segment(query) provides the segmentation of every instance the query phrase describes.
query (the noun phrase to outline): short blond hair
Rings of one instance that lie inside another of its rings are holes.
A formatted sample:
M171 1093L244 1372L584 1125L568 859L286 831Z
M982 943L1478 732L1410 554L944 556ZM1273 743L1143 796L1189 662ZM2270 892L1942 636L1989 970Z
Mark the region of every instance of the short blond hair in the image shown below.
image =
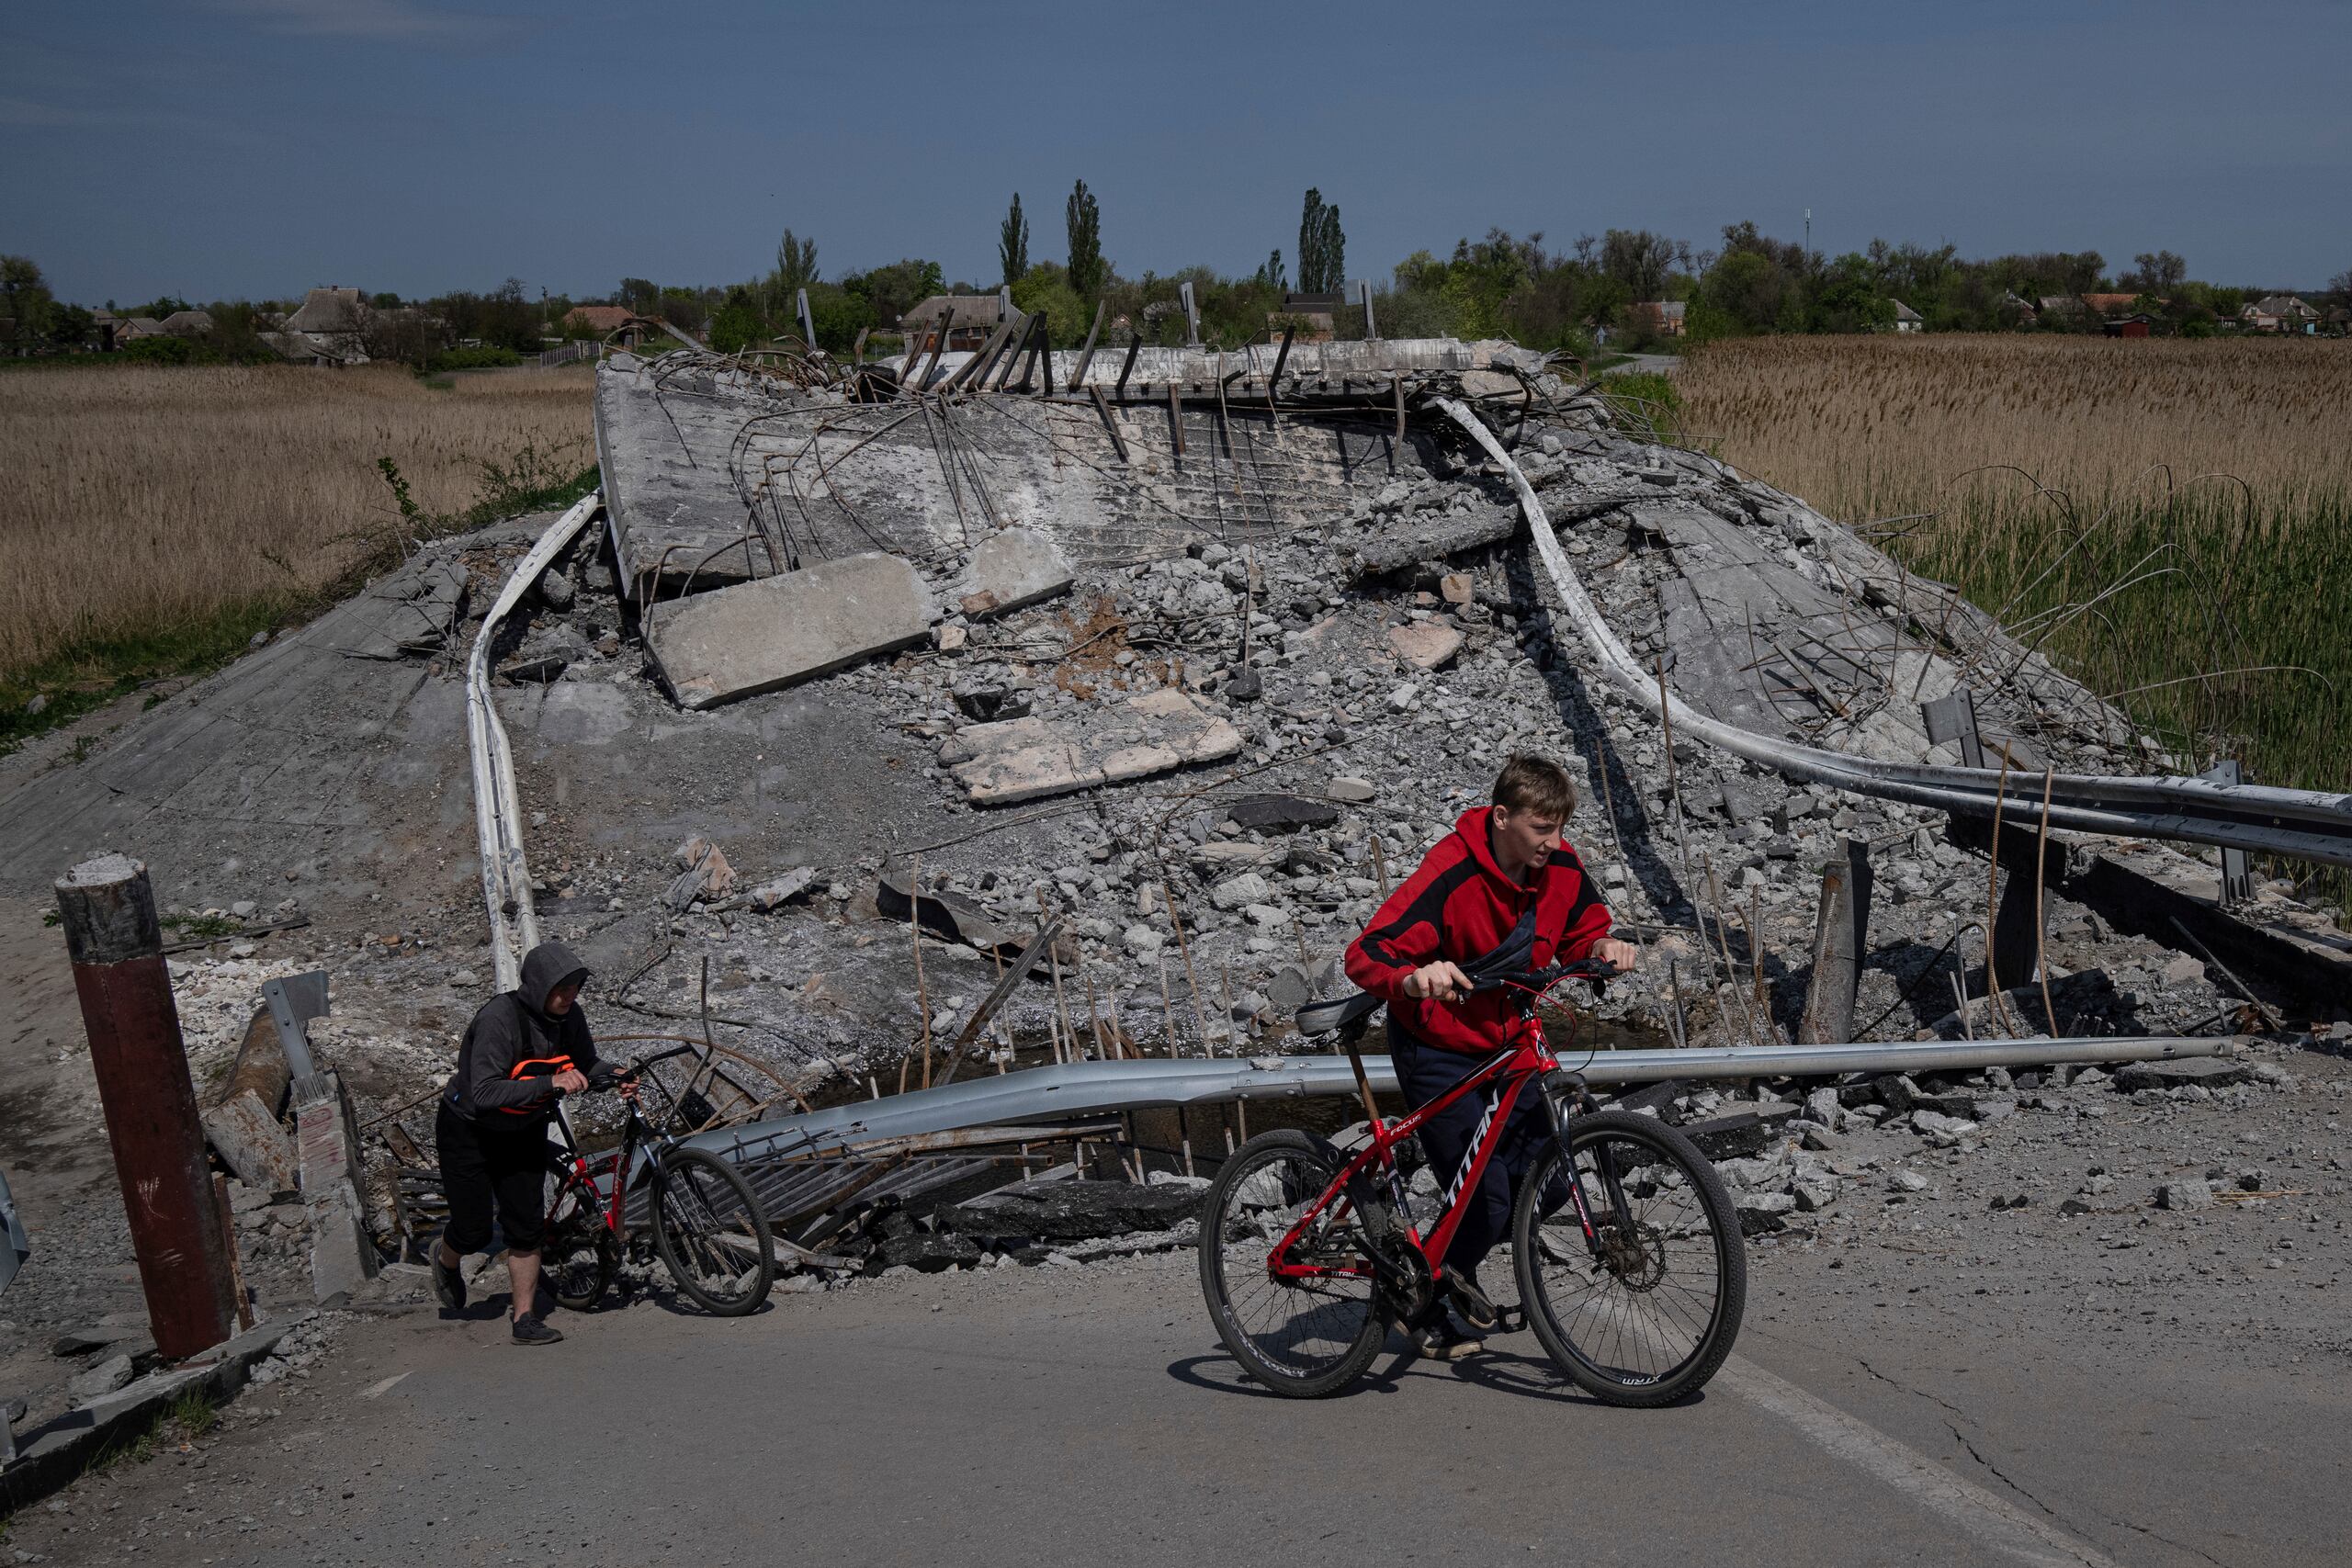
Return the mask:
M1509 758L1494 784L1492 804L1515 811L1532 811L1566 820L1575 811L1578 798L1574 782L1566 771L1547 758L1517 752Z

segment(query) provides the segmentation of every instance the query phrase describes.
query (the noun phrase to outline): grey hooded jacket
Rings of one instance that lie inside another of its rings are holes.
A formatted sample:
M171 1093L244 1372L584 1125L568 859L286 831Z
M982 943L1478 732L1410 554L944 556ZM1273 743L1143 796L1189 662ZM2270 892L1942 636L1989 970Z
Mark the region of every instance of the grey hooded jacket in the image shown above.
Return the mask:
M558 1099L550 1079L566 1066L576 1067L594 1081L610 1077L601 1068L592 1035L579 1001L560 1017L544 1011L548 995L569 979L587 977L588 969L563 943L545 942L526 955L517 989L496 996L480 1010L465 1032L456 1072L444 1088L444 1098L458 1114L492 1128L534 1128L551 1114Z

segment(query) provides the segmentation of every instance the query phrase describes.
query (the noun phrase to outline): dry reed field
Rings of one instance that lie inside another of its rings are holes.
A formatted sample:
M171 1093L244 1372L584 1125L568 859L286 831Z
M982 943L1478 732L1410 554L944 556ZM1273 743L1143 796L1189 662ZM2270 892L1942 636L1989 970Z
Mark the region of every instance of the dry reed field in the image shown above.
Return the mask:
M1676 376L1684 439L1860 528L1925 575L1954 583L2198 763L2233 756L2259 780L2314 788L2352 788L2352 343L2295 340L2121 340L2015 336L1747 339L1706 345Z
M2267 503L2299 510L2341 501L2352 475L2352 343L2284 340L2120 340L2012 334L1750 338L1709 344L1677 377L1689 436L1713 445L1721 457L1849 523L1929 510L1959 496L2028 491L2018 474L1967 472L2006 464L2084 499L2134 491L2152 495L2207 475L2234 475Z
M526 449L569 478L592 463L590 372L582 367L459 376L437 390L402 369L271 367L73 368L0 374L0 549L10 568L0 579L0 688L21 682L40 667L87 660L84 684L120 673L98 650L216 623L228 613L266 615L306 604L378 550L401 521L377 462L390 457L425 512L461 512L481 494L484 462L510 465Z

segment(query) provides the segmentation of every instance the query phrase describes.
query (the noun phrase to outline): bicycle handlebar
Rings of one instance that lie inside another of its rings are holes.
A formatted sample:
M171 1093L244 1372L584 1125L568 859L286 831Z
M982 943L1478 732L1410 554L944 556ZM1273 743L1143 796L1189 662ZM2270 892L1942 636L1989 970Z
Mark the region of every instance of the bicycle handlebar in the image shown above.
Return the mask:
M1623 973L1616 965L1600 959L1584 959L1563 964L1552 964L1541 968L1490 976L1482 979L1472 987L1474 991L1494 990L1510 987L1541 992L1564 979L1586 979L1597 986Z

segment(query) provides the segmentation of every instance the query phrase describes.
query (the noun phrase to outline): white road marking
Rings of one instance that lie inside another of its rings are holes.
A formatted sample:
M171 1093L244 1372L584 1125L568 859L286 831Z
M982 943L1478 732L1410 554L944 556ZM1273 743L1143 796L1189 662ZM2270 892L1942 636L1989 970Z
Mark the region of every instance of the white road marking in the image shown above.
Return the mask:
M2038 1568L2120 1568L2111 1559L2042 1518L1966 1480L1899 1441L1742 1358L1732 1357L1717 1375L1715 1382L1792 1425L1821 1448L1960 1527L1987 1548Z
M363 1391L358 1397L370 1400L378 1398L412 1374L407 1371L380 1381Z

